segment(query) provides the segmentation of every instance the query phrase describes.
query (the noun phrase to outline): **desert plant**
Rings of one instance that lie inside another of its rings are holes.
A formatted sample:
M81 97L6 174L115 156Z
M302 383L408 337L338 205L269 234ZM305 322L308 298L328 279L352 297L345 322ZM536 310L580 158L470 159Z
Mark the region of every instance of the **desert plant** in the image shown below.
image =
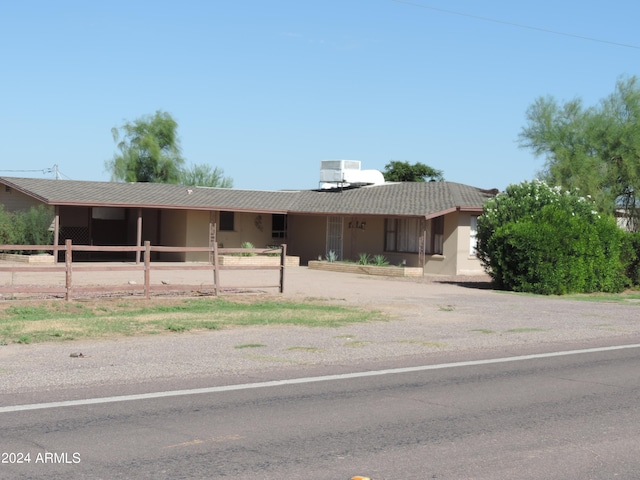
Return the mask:
M378 254L373 257L373 261L372 263L376 266L387 266L389 265L389 261L387 259L384 255Z
M266 254L267 256L274 257L279 257L281 254L281 248L283 248L279 245L267 245L267 249L273 250L273 251Z
M253 244L252 243L247 241L248 242L244 242L241 244L241 248L246 249L253 249L255 248ZM251 252L245 252L241 253L241 256L255 256L255 253Z
M331 262L336 262L338 259L338 257L335 251L333 250L329 250L326 255L325 257L326 261Z
M365 253L360 253L359 256L357 263L360 265L368 265L371 261L369 254Z

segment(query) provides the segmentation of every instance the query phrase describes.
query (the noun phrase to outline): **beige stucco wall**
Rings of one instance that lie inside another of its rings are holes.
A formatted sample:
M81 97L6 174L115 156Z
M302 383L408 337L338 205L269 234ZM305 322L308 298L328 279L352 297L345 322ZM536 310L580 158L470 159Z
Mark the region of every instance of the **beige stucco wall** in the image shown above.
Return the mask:
M354 216L344 217L343 244L343 259L357 261L361 253L365 253L371 255L380 254L384 248L384 219L380 217ZM364 228L359 228L364 224Z
M31 207L40 205L42 203L35 199L11 188L4 185L0 185L0 204L4 205L4 210L6 211L13 212L23 210L27 210Z
M161 213L160 228L160 243L164 246L186 246L187 216L187 211L181 210L163 210ZM166 261L185 261L185 253L164 252L160 255L160 259Z
M209 229L210 211L188 211L186 221L186 242L185 246L190 247L209 247ZM185 257L186 261L199 261L204 262L209 261L209 252L187 252Z
M384 252L384 217L364 216L343 216L343 260L358 260L360 253L365 253L372 255L383 254L391 264L397 265L405 261L406 266L419 266L419 254L405 253ZM315 216L289 215L289 231L288 252L293 255L300 256L301 264L305 264L310 260L317 260L319 256L323 258L326 254L326 244L327 216L321 215ZM364 229L358 228L362 223L366 223Z
M427 255L425 261L425 274L448 275L478 275L484 272L478 259L474 256L470 254L470 223L471 213L467 212L453 212L445 216L443 255Z
M470 225L472 215L478 215L477 213L467 212L461 212L457 214L458 220L457 264L456 271L456 275L477 275L484 274L485 272L480 262L475 255L471 254L471 248Z
M326 239L326 229L327 217L322 215L312 216L306 216L293 214L288 216L288 231L287 250L289 254L299 256L301 265L306 265L309 260L317 260L319 256L324 257L325 253Z
M236 212L234 216L234 231L220 231L219 227L218 212L215 212L215 218L218 225L217 238L218 243L221 247L232 248L237 248L246 242L250 242L256 248L262 248L271 245L283 243L283 239L272 239L272 225L271 214L242 213Z

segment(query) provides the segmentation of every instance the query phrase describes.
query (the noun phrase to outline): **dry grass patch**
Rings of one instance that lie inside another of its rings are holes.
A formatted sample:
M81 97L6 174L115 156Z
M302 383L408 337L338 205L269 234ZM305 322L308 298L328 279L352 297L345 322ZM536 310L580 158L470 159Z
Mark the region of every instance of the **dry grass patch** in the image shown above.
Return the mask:
M350 307L337 306L307 301L303 303L284 301L279 298L249 297L241 298L235 297L232 301L225 298L180 298L111 300L99 299L76 302L48 301L18 301L0 302L0 344L41 342L79 338L97 338L152 334L163 332L179 333L184 331L211 330L236 326L291 325L314 327L335 327L351 323L382 320L386 318L382 313Z

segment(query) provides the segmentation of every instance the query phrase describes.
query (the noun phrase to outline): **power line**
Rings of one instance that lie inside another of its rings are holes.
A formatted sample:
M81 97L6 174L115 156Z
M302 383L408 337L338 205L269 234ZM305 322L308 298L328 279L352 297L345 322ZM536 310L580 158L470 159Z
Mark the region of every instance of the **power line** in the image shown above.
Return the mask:
M622 47L636 49L640 50L640 46L622 43L569 33L528 25L512 22L455 11L440 8L422 4L405 0L391 0L391 1L416 7L464 17L495 23L526 29L563 36Z
M0 172L17 173L32 173L39 172L43 174L49 174L53 173L56 179L60 179L61 176L67 179L71 179L69 177L62 173L59 169L57 164L54 164L53 167L41 169L0 169Z

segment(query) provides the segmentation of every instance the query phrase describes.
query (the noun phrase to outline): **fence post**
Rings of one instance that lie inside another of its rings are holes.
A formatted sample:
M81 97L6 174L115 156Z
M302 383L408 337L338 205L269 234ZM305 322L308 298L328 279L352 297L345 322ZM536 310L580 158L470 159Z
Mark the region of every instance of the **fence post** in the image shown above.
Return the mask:
M284 289L284 278L286 262L286 244L282 244L281 247L281 252L280 273L280 284L279 289L280 293L283 293Z
M213 250L213 259L214 293L215 296L218 296L219 292L219 269L218 248L218 244L215 240L212 244Z
M72 291L72 239L65 239L65 257L66 279L65 283L66 289L65 300L70 302Z
M145 241L144 244L145 249L144 258L144 288L145 296L148 300L150 297L150 259L151 255L150 246L150 241Z

